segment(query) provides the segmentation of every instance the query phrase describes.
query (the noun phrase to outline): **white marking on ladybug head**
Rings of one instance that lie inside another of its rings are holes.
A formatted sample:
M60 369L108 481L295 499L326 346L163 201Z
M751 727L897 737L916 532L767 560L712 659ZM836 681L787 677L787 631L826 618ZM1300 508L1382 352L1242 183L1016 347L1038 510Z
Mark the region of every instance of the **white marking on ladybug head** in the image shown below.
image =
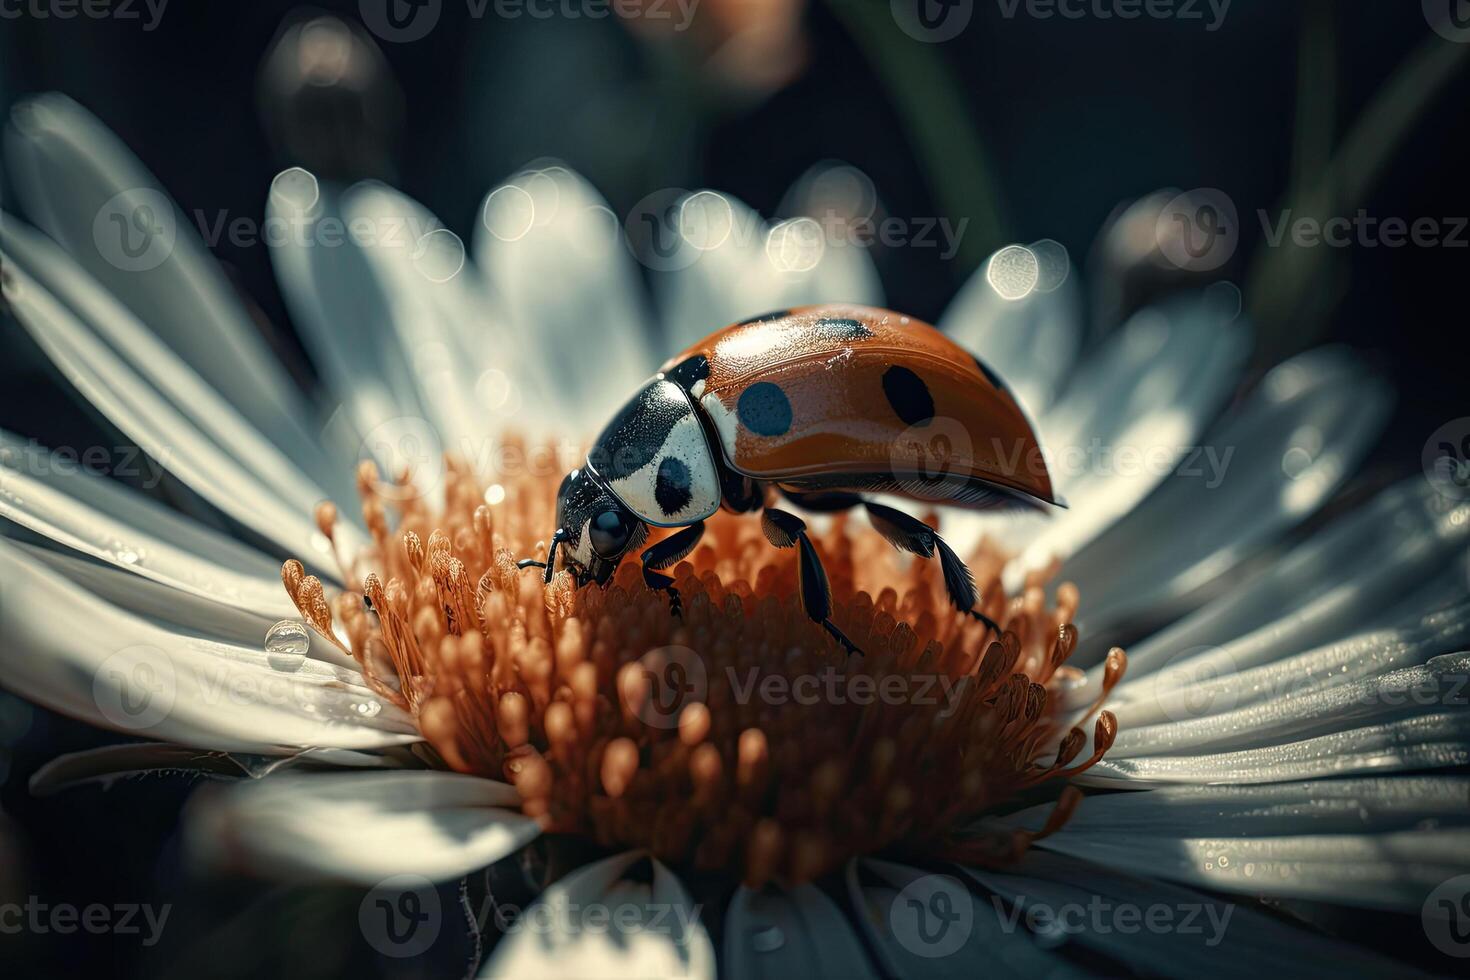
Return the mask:
M680 526L704 519L717 511L721 499L718 474L712 452L698 419L692 409L672 423L657 450L646 464L621 479L607 481L607 486L620 501L642 520L655 526Z

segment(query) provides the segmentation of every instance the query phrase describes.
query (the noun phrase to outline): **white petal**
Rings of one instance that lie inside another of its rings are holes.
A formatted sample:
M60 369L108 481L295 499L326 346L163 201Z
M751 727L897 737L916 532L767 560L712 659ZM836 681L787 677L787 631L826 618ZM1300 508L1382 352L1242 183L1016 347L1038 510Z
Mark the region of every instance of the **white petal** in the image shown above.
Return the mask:
M106 603L34 561L14 545L0 541L0 579L6 583L0 620L0 670L7 685L23 696L54 709L124 732L211 749L279 754L310 747L369 749L420 741L412 719L368 690L358 672L307 658L288 662L259 648L219 642L164 629Z
M1129 650L1129 676L1133 680L1166 666L1185 652L1237 641L1232 653L1242 665L1261 663L1336 639L1365 624L1381 622L1395 604L1421 592L1411 605L1422 611L1426 582L1443 581L1446 594L1463 596L1462 552L1470 535L1470 504L1452 502L1439 495L1422 477L1412 477L1384 491L1366 505L1338 519L1283 558L1258 571L1233 590Z
M1121 730L1108 755L1115 760L1144 756L1192 753L1202 749L1213 752L1253 748L1322 735L1444 709L1467 710L1463 679L1470 670L1470 654L1458 653L1436 657L1423 664L1329 688L1294 694L1210 716Z
M1162 756L1121 759L1105 758L1078 779L1085 784L1119 788L1140 788L1178 783L1226 784L1243 783L1266 783L1331 776L1401 772L1470 765L1470 712L1423 715L1260 748L1204 755Z
M408 197L381 184L366 183L349 190L342 203L350 227L363 222L378 228L405 227L413 238L400 247L381 246L362 250L382 287L397 344L418 388L419 400L444 437L446 448L474 459L475 442L487 432L504 426L489 426L492 416L477 403L476 384L482 358L489 367L492 336L476 331L484 317L472 317L475 303L466 300L466 289L480 280L474 269L465 267L465 246L428 211ZM487 297L477 294L475 298L483 305Z
M639 383L655 372L659 361L650 343L649 321L638 278L616 218L590 184L564 167L555 166L522 173L488 194L476 232L475 257L503 306L529 369L556 383L554 397L536 405L536 411L550 414L553 425L579 432L600 427ZM512 196L509 219L499 208Z
M51 454L1 431L0 435L0 515L60 544L195 596L278 619L295 615L280 580L278 565L264 555L166 509L123 484L83 469L73 458Z
M282 618L252 612L187 592L110 564L104 564L45 546L19 541L15 545L34 565L57 572L86 592L120 609L169 628L212 639L254 647L262 645L271 626ZM313 632L307 656L357 671L355 660ZM293 610L288 616L294 619L299 615Z
M1267 837L1156 837L1109 835L1067 835L1064 831L1045 840L1040 846L1143 876L1158 877L1211 889L1268 897L1311 899L1346 905L1417 913L1429 892L1446 879L1470 871L1470 829L1414 830L1377 834L1338 834Z
M1034 292L1016 302L1002 298L989 283L984 267L973 273L943 313L938 326L967 349L978 355L1005 380L1034 420L1048 409L1063 385L1076 359L1082 332L1081 286L1072 278L1051 292Z
M551 885L530 908L513 917L503 910L505 932L479 977L531 978L535 980L551 977L715 977L716 967L713 946L700 917L701 911L677 877L661 863L638 852L623 853L580 868ZM647 858L652 866L652 883L623 878L632 865Z
M1310 834L1363 833L1470 825L1470 777L1445 775L1301 781L1270 785L1169 787L1149 791L1088 796L1060 833L1069 835L1135 837L1262 837ZM1003 823L1038 831L1045 824L1051 805L1034 807L1005 818Z
M28 787L34 796L43 797L81 785L95 782L107 786L118 780L144 773L176 772L220 778L240 778L248 775L248 768L235 760L229 753L198 750L168 743L131 743L66 754L51 760L31 777Z
M385 768L393 766L396 761L382 754L333 749L312 750L288 757L274 757L200 750L174 744L145 742L106 746L58 756L37 770L28 783L32 795L47 796L90 783L108 787L117 781L140 775L175 774L230 779L264 776L281 768L296 765L326 765L346 767Z
M1197 452L1137 508L1068 560L1061 575L1077 584L1085 600L1079 625L1084 638L1137 614L1158 615L1167 604L1217 578L1319 508L1355 468L1381 432L1391 403L1390 388L1344 350L1328 348L1305 353L1277 367L1252 391L1247 402L1210 431Z
M540 833L537 823L516 811L520 799L510 785L469 775L430 771L288 774L217 788L197 796L184 816L188 845L207 860L266 873L320 877L371 885L396 875L418 875L435 882L456 878L513 854Z
M1017 522L1003 529L1006 539L1030 543L1006 571L1007 589L1019 589L1026 571L1072 555L1128 513L1173 471L1220 408L1237 381L1250 342L1247 329L1225 319L1207 302L1183 300L1139 312L1078 369L1062 398L1039 419L1040 435L1054 485L1071 506L1068 511Z
M267 203L267 221L292 229L293 233L268 240L273 269L293 322L300 328L303 341L348 420L351 435L341 440L346 453L356 453L364 437L392 418L423 416L408 360L395 342L386 299L356 238L347 232L339 189L322 186L315 208L303 212L285 194L271 193Z
M1023 925L1010 923L999 903L985 902L958 879L871 858L849 866L847 877L849 899L858 912L854 919L862 926L876 952L885 976L951 978L965 980L978 977L1015 978L1082 976L1061 959L1041 950Z
M787 300L787 306L832 302L884 306L884 291L872 258L871 241L881 206L871 180L855 168L829 159L812 166L787 190L776 213L813 219L793 226L795 239L767 238L767 247L793 280L793 297ZM810 231L818 230L824 243L818 252L803 248L811 242ZM817 263L803 279L795 270L815 257ZM929 229L931 239L941 238L943 230ZM934 244L944 246L951 244L936 240ZM923 230L915 226L916 235ZM741 319L757 311L749 311Z
M805 884L789 891L753 891L742 886L732 895L725 919L723 974L738 980L783 980L788 977L864 978L877 976L866 954L862 938L852 929L844 913L818 887Z
M1159 881L1151 874L1130 875L1060 855L1032 851L1013 873L967 868L975 879L1005 899L1018 923L1033 919L1051 941L1080 946L1142 975L1182 977L1195 976L1257 978L1280 971L1285 951L1290 950L1291 975L1336 980L1346 975L1406 975L1404 968L1348 943L1335 941L1292 926L1265 912Z
M11 177L29 216L68 252L106 291L111 293L249 423L320 480L331 486L320 447L305 423L311 417L304 400L239 303L232 288L186 218L132 153L95 117L64 95L46 94L17 105L5 137ZM124 231L130 243L147 245L136 261L120 248ZM146 238L134 225L146 220L163 231Z
M1254 666L1256 650L1247 642L1206 649L1176 659L1168 667L1119 686L1108 701L1122 728L1137 728L1171 720L1182 721L1345 684L1402 667L1421 664L1434 656L1470 648L1470 602L1456 607L1432 612L1395 627L1361 632L1343 640L1302 653ZM1439 597L1431 589L1430 600Z
M169 378L178 388L158 388L127 363L77 315L17 265L8 266L13 285L6 297L13 312L70 382L141 449L218 508L304 560L328 569L331 549L310 518L315 506L327 495L300 472L288 458L235 415L233 409L163 347L154 344L150 357L169 367L151 371L154 379ZM345 520L339 526L344 547L354 551L359 537Z
M828 232L812 219L798 218L770 227L757 212L733 196L702 189L684 199L721 216L711 221L723 229L712 242L701 242L698 234L678 240L678 248L667 262L653 262L667 350L671 353L687 347L713 331L752 316L796 306L826 303L881 304L881 289L865 248L845 241L828 242Z

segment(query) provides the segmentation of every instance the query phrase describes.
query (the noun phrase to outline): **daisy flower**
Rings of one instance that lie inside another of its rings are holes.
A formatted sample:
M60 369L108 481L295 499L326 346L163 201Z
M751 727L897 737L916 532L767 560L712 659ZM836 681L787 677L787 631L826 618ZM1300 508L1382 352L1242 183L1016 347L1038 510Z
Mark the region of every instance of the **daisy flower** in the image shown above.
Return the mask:
M1148 306L1099 342L1084 342L1079 288L1052 243L1003 249L957 294L939 326L992 363L1034 417L1068 510L1049 517L931 516L968 559L999 635L949 607L937 568L905 561L859 519L813 523L833 583L834 619L865 653L853 658L799 611L792 556L766 547L753 521L723 515L675 571L683 615L625 566L604 589L517 571L516 558L544 554L558 483L596 429L661 359L725 322L806 302L881 303L882 290L866 254L787 222L772 227L727 194L680 192L654 202L678 235L643 249L655 290L645 296L619 224L586 181L554 164L519 174L487 195L471 254L422 207L382 183L340 187L296 168L276 178L263 231L291 314L324 381L319 402L292 382L187 221L128 150L77 104L49 94L15 109L6 150L27 219L0 224L4 310L95 410L189 491L174 510L11 434L3 436L0 662L5 686L37 703L146 740L58 759L34 778L37 793L130 773L191 768L213 777L186 814L191 850L216 866L362 884L364 934L389 956L421 951L448 919L435 885L490 883L478 969L485 976L1255 975L1288 961L1302 975L1401 975L1409 969L1328 932L1323 908L1366 910L1416 924L1448 956L1470 952L1456 930L1470 870L1465 557L1470 507L1452 484L1414 475L1372 494L1338 494L1382 431L1394 393L1347 349L1314 349L1244 382L1250 334L1224 289ZM813 173L792 200L863 186L851 170Z

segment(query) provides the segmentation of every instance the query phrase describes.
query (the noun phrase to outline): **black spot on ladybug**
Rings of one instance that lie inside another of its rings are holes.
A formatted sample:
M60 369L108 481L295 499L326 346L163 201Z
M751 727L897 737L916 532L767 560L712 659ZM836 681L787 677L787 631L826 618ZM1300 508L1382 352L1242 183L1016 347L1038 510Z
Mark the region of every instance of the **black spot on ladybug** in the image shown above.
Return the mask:
M923 380L910 369L896 365L889 368L882 377L882 386L889 403L901 420L910 425L924 425L933 419L935 412L933 397Z
M782 435L789 431L792 420L792 410L790 402L783 390L776 384L769 382L758 382L753 384L742 393L737 404L737 413L742 425L758 435L772 437Z
M684 509L692 499L690 471L684 461L672 456L663 458L659 466L655 486L655 500L666 515L672 515Z
M740 321L736 326L741 326L772 321L784 318L790 315L790 310L779 310L769 312Z
M681 362L664 375L667 379L677 384L686 391L691 391L697 383L709 377L709 362L704 354L695 354Z
M982 374L994 387L1003 392L1010 393L1010 389L1004 380L997 374L982 360L977 356L972 357L977 368Z
M873 336L871 330L859 320L848 318L824 318L815 322L813 326L817 330L827 336L847 340L855 340Z

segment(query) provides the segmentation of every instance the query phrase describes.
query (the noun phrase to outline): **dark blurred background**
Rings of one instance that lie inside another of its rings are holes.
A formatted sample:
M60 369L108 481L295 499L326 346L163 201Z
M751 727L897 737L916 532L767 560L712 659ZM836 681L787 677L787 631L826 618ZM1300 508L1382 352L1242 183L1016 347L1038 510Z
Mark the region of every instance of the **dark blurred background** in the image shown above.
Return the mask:
M655 188L707 186L734 194L768 217L778 215L786 189L815 163L839 159L865 172L889 215L974 219L958 255L935 248L874 249L889 306L932 320L992 249L1011 241L1059 240L1088 284L1120 273L1098 258L1098 239L1119 207L1163 188L1220 188L1239 209L1240 247L1216 276L1236 282L1258 321L1258 368L1325 339L1366 350L1404 393L1372 468L1409 473L1431 431L1465 412L1463 299L1470 230L1460 231L1460 246L1320 249L1305 273L1265 243L1257 209L1278 213L1311 192L1338 194L1332 213L1451 220L1470 213L1467 166L1470 47L1435 34L1420 3L1234 0L1221 20L1201 1L1198 19L1034 18L1000 0L968 2L969 26L944 43L922 43L898 27L887 0L700 0L686 32L649 19L501 16L463 0L442 0L439 25L420 41L376 43L384 60L366 124L368 145L317 164L347 177L382 176L422 202L468 242L484 192L532 160L558 157L590 179L620 216ZM177 861L178 811L191 788L186 778L161 778L35 800L25 787L34 770L58 753L119 740L0 694L0 896L36 894L55 903L173 902L164 941L149 949L136 936L0 936L5 976L250 976L421 975L429 966L374 959L356 927L357 893L196 882ZM172 0L158 18L139 0L136 19L35 17L35 0L0 10L0 103L50 89L71 94L121 136L185 210L261 216L272 177L300 154L287 127L291 75L261 69L285 23L320 12L362 24L357 0L300 5L284 0L227 3ZM28 434L66 431L84 420L38 368L10 372L0 425ZM221 242L215 254L272 323L273 339L310 374L273 281L267 249ZM449 940L437 963L452 975L469 945ZM1133 281L1125 306L1170 284ZM1380 165L1362 168L1362 149Z

